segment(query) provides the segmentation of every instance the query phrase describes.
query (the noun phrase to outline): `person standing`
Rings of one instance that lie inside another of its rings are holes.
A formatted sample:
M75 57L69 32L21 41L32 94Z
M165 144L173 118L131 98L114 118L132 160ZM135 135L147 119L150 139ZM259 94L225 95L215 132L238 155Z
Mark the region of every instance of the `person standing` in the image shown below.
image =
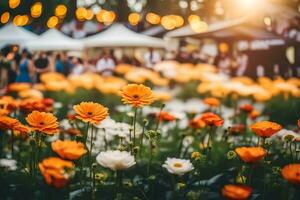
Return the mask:
M144 58L145 66L148 68L153 68L153 66L157 63L161 61L161 57L159 53L152 48L149 48L149 50L146 54L145 52Z
M108 51L104 51L102 57L97 61L96 66L96 72L100 73L105 76L109 76L113 74L113 71L116 65L115 62L112 57Z
M50 63L45 52L40 52L37 59L34 61L34 65L36 69L37 73L37 82L40 82L40 78L41 74L47 72L51 71Z
M248 62L249 58L245 51L241 51L239 52L238 53L236 59L237 67L236 72L236 76L244 76L248 66Z
M23 50L21 57L20 63L18 69L17 68L17 73L16 82L21 82L32 83L32 79L31 78L35 70L34 69L34 68L31 55L26 51L28 50Z

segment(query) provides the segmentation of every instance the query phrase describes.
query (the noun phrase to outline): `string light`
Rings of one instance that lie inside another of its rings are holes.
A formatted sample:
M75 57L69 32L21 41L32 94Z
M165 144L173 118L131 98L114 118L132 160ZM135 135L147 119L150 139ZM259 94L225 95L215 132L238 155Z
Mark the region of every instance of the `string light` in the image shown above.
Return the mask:
M0 20L2 24L6 24L9 20L10 18L10 13L8 12L4 12L1 16Z
M183 27L184 22L184 20L181 16L177 15L165 15L167 16L163 16L161 20L161 24L165 29L170 30L181 27L182 25Z
M64 5L61 4L59 5L55 8L55 15L60 18L64 18L67 12L67 7Z
M85 19L88 20L89 20L93 19L94 15L93 11L90 9L88 9L86 13Z
M191 23L194 21L199 21L202 19L197 15L193 14L188 17L188 22Z
M31 15L33 18L37 18L41 16L42 12L42 3L40 2L36 2L31 8Z
M87 12L86 8L82 7L78 7L80 8L77 8L76 13L75 13L78 20L82 21L85 20L87 13Z
M265 25L267 26L271 26L272 22L272 19L269 17L265 17L264 20Z
M146 17L146 21L150 23L151 24L156 25L160 23L161 17L158 15L154 13L151 13L151 12L147 14Z
M47 22L47 26L48 28L52 28L56 27L59 21L58 17L57 16L53 16L49 18Z
M129 23L134 26L138 24L141 18L140 14L138 13L131 13L130 15L129 13L128 19Z
M96 14L96 18L98 22L103 23L107 25L108 25L114 22L114 21L116 17L115 13L112 11L108 11L103 9L101 10Z
M194 20L190 22L190 24L191 28L194 32L199 33L206 31L208 28L208 27L207 23L203 21Z
M18 15L16 16L15 16L13 20L13 24L17 26L25 26L29 21L29 17L26 15Z
M20 0L9 0L8 4L9 2L9 7L12 9L14 9L20 5Z

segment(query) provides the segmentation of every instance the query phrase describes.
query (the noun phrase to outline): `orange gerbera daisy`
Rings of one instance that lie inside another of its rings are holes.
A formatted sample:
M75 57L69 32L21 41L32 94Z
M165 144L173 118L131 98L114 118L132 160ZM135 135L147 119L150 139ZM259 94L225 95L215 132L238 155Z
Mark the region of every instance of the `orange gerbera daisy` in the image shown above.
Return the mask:
M220 100L216 98L212 97L208 97L204 99L203 102L207 105L212 107L216 107L220 105Z
M289 182L295 184L300 184L300 164L290 164L285 166L284 166L281 171L283 178L287 180Z
M205 125L214 126L221 126L224 122L224 120L217 115L213 113L209 112L205 113L201 115L201 120L202 120L207 124Z
M260 121L262 122L257 122L254 124L250 126L251 130L255 132L255 134L261 137L270 137L274 134L281 130L282 129L281 125L278 124L274 122L266 121Z
M31 112L26 118L26 120L30 126L31 126L32 130L39 131L48 135L52 135L58 131L59 129L59 123L57 122L57 118L51 113L42 112L36 111Z
M74 165L71 161L66 161L56 157L52 157L45 159L39 163L39 168L47 184L55 187L60 188L64 187L68 182L73 173Z
M247 112L247 113L251 113L254 108L253 107L251 104L245 103L247 104L244 104L241 106L240 107L241 110Z
M134 107L142 107L146 105L150 105L155 99L154 95L151 89L141 84L129 84L126 86L124 86L120 92L120 95L121 93L123 103L132 105Z
M200 118L202 117L197 117L193 119L189 122L189 126L195 129L197 129L202 128L206 126L206 123Z
M162 112L156 114L157 118L159 117L159 120L162 121L170 122L176 120L176 117L173 115L167 112L162 111Z
M21 123L16 119L6 116L0 116L0 129L7 130L7 129L11 129L11 130L13 129Z
M75 160L79 158L84 154L87 152L83 143L74 141L64 141L59 140L52 142L51 146L53 151L55 152L62 158L70 160Z
M248 199L252 192L252 188L248 186L242 185L236 185L228 184L223 187L222 192L223 197L228 200L244 200Z
M16 131L17 134L20 135L27 135L31 130L28 126L22 125L24 124L19 123L19 125L15 126L13 130Z
M8 103L7 102L0 99L0 115L8 115L10 112L10 110L8 110Z
M73 106L74 111L75 109L76 114L76 118L77 118L85 122L88 122L94 124L98 124L105 119L108 115L108 108L105 107L100 104L91 102L81 102L80 104Z
M257 118L261 113L258 111L254 109L249 113L249 117L253 120Z
M257 162L263 159L267 153L265 149L261 147L239 147L235 149L236 152L243 161L247 163L252 163Z

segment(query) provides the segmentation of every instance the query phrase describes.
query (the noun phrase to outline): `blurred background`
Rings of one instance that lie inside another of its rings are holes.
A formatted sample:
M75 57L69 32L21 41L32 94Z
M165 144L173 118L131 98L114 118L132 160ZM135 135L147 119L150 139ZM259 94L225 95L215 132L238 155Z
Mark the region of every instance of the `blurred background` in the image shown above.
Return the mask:
M174 60L178 62L195 64L202 63L215 65L221 73L228 76L247 76L253 78L265 76L272 78L279 76L284 78L299 77L300 71L300 4L298 0L147 0L27 0L6 0L0 2L0 43L2 63L10 63L8 80L1 84L5 86L7 82L14 82L20 71L20 66L22 55L34 63L34 67L36 73L51 71L64 71L55 65L62 59L69 62L72 67L63 74L91 72L102 73L103 69L110 70L119 64L125 63L130 65L154 69L156 64L165 60ZM28 80L35 83L37 78ZM36 62L43 58L42 64ZM5 73L1 76L6 77Z

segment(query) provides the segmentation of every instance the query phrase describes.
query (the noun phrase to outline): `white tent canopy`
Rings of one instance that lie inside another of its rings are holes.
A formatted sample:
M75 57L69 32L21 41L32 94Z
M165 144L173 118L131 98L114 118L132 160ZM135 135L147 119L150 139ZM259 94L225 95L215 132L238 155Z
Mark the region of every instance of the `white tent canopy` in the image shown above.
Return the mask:
M11 23L6 25L0 29L0 46L2 46L10 44L16 44L20 45L27 41L33 40L37 38L37 35L23 28L15 26Z
M49 29L49 30L42 34L38 39L31 41L25 43L26 48L33 51L42 51L69 50L81 50L83 49L83 45L81 41L73 39L65 35L56 29Z
M91 36L85 39L83 39L83 41L86 47L145 47L164 48L165 46L165 42L161 39L148 36L141 34L135 32L130 30L123 25L121 24L114 24L106 30L93 36Z

